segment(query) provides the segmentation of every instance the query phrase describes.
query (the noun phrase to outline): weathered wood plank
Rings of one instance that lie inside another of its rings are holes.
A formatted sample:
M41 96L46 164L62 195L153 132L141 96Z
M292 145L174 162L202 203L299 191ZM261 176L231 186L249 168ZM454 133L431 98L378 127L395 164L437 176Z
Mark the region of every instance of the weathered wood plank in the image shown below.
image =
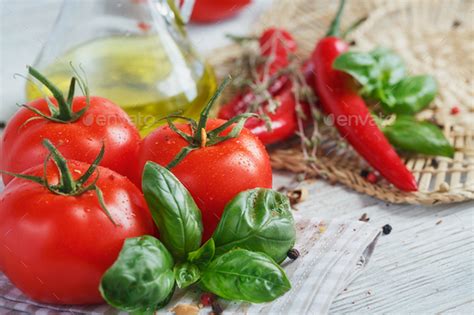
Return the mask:
M331 309L331 313L435 313L445 311L466 313L474 295L473 263L472 258L474 254L472 228L474 203L426 207L403 205L389 205L370 198L346 191L341 187L319 182L309 188L310 196L307 201L299 205L299 211L325 218L331 218L345 216L357 219L365 211L370 218L370 223L381 226L389 222L394 227L391 234L380 238L373 257L366 271L347 288L337 299Z

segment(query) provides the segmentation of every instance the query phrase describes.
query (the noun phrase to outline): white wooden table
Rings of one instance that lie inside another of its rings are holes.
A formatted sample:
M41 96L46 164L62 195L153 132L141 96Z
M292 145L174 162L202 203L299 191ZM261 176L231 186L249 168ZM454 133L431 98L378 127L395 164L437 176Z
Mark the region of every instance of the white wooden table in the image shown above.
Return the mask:
M392 234L380 238L371 262L365 272L359 277L337 298L331 309L333 314L349 313L436 314L440 313L463 314L474 314L474 241L473 228L474 202L430 207L403 205L391 205L357 193L338 185L333 186L321 181L313 183L303 183L310 191L309 199L298 206L299 211L308 211L318 217L327 219L345 217L356 220L365 212L370 218L370 223L380 227L389 222L393 228ZM13 73L24 72L26 64L31 64L46 38L59 9L59 0L0 0L1 26L0 45L1 51L0 104L0 119L5 120L15 111L15 102L21 102L24 94L24 80L13 78ZM247 29L263 10L271 4L271 0L259 0L236 19L210 26L191 26L190 31L192 39L204 54L213 48L227 44L223 33L245 33ZM275 177L275 187L289 183L293 177L289 174L278 173Z

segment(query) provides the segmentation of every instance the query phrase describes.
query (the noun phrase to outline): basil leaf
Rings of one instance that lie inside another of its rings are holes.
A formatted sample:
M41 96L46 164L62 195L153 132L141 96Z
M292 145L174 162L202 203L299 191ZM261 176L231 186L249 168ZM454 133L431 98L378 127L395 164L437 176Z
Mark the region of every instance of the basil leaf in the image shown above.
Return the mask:
M269 257L263 253L253 252L243 249L235 249L215 258L208 267L202 272L200 285L207 290L223 298L236 301L243 301L255 303L259 303L272 301L287 292L292 287L282 268Z
M173 273L173 259L170 253L159 240L151 236L144 236L127 239L115 263L108 269L102 277L99 290L107 303L121 310L132 312L148 313L152 314L159 308L167 304L173 294L175 285Z
M143 181L142 185L145 198L152 214L154 220L158 227L161 240L170 251L177 261L184 261L188 253L199 248L201 241L203 228L200 211L196 205L190 194L186 189L172 173L165 168L153 162L147 162L144 169Z
M396 54L393 51L386 48L377 48L369 53L375 59L377 64L379 68L378 77L377 79L381 81L381 86L390 86L396 84L404 78L406 74L406 69L403 60Z
M179 288L185 288L196 282L200 279L200 271L199 269L196 265L186 262L185 263L181 263L176 265L174 268L174 276L177 284Z
M285 195L269 189L258 188L239 193L225 208L220 221L212 237L214 240L216 248L216 255L222 254L232 249L237 247L265 253L277 262L282 262L285 258L288 250L292 248L295 242L296 235L296 231L289 201Z
M360 84L364 86L373 83L374 79L378 74L379 70L377 67L377 62L375 58L369 54L365 53L355 52L350 51L340 55L334 60L333 64L333 68L347 73L356 79Z
M214 258L215 252L215 243L214 241L211 237L208 241L197 250L189 253L188 256L188 261L197 265L201 267L203 267L209 264L212 259Z
M419 122L409 116L399 116L393 124L385 127L383 131L389 142L397 148L406 151L436 156L440 156L453 157L454 153L454 149L438 127L428 122Z
M428 75L420 75L405 78L392 87L389 88L384 91L386 96L383 100L382 107L386 112L401 114L415 114L428 106L430 102L434 99L437 93L437 84L434 78Z

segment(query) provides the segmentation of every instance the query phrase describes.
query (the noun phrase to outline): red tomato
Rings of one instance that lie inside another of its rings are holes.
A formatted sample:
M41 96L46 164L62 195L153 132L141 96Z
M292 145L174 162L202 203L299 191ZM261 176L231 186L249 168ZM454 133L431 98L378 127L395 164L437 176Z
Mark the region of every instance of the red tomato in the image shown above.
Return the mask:
M106 168L98 167L99 177L97 185L102 191L107 209L117 225L113 224L100 206L95 191L89 191L77 196L66 196L53 193L40 184L27 180L16 178L10 182L0 196L0 268L15 285L25 294L38 302L58 304L87 304L104 302L98 290L101 277L116 259L126 238L147 234L154 235L156 230L144 199L139 189L126 178ZM79 178L90 165L71 160L68 164L74 179ZM47 169L47 176L49 184L58 184L58 172L54 162L49 162ZM43 165L27 170L28 175L43 176Z
M0 170L16 173L21 173L27 169L37 165L42 164L48 153L41 143L43 139L48 138L59 149L66 159L72 159L92 163L104 143L107 150L101 165L111 169L125 176L129 176L129 167L136 159L140 138L139 132L122 109L105 98L97 97L90 97L90 106L83 116L74 122L70 123L58 123L41 118L28 121L32 117L40 117L29 109L22 108L17 112L8 124L4 132L2 141L0 145ZM28 104L43 113L49 115L48 103L43 99L38 99ZM76 113L86 106L86 97L74 97L72 108ZM3 180L6 185L13 178L3 174ZM57 104L55 99L51 98L52 103Z
M195 1L191 17L191 20L195 22L209 23L229 18L237 14L240 10L251 2L250 0L221 0L217 1L213 0L195 0Z
M207 240L211 236L219 221L225 205L240 192L246 190L258 187L271 188L272 184L272 173L269 158L264 146L250 131L244 128L238 137L230 139L215 145L198 149L192 152L171 170L190 192L202 213L204 229L203 241ZM165 166L173 160L183 147L189 144L166 125L157 129L143 140L139 153L138 164L139 168L136 174L136 182L140 185L144 164L149 160ZM225 120L211 119L207 123L206 130L210 131L223 124ZM192 129L186 124L176 124L178 128L189 135ZM232 128L228 128L220 135L226 135Z

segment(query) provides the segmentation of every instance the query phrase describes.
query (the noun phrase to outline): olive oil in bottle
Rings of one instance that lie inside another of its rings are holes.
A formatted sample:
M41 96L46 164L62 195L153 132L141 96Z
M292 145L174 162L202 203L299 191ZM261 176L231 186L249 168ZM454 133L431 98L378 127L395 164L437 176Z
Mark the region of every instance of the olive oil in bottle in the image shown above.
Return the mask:
M50 64L39 69L45 76L65 93L68 89L72 74L71 63L77 68L82 67L86 75L88 87L92 96L100 96L108 99L120 106L127 112L140 131L143 136L149 133L159 125L165 122L162 118L167 115L179 112L181 115L196 118L216 89L216 81L211 68L204 63L196 61L191 53L186 53L176 45L163 45L159 36L150 35L125 36L121 35L94 39L73 48L57 58ZM27 98L31 100L42 97L46 90L40 91L36 85L28 81L26 89Z

